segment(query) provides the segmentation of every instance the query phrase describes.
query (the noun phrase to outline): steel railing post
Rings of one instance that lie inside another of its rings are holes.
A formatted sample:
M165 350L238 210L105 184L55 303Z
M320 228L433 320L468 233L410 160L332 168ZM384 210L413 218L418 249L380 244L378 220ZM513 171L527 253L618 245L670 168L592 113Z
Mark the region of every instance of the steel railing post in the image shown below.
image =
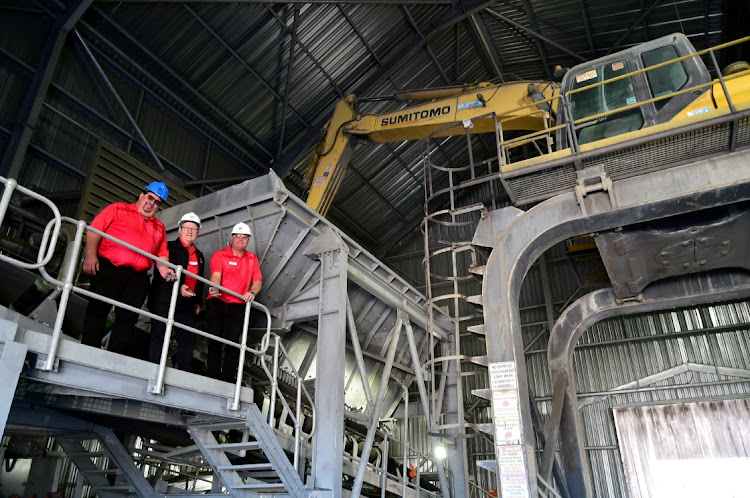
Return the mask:
M73 287L73 281L78 260L78 255L80 250L85 224L82 220L76 223L76 234L73 240L69 245L70 250L66 252L64 267L64 282L50 344L46 361L42 370L51 371L54 367L54 362L59 344L61 332L69 297Z
M239 409L239 401L242 379L244 371L244 361L247 348L246 344L247 340L249 319L251 306L251 302L246 302L240 345L240 352L239 356L237 377L235 385L234 396L229 410L235 411Z
M8 179L5 183L5 188L1 198L0 199L0 224L4 221L4 217L7 211L7 209L10 203L10 200L17 185L16 180L12 179Z
M268 421L269 425L273 425L275 414L276 397L278 386L278 363L279 341L280 340L279 336L275 336L274 341L274 351L272 371L271 382L270 404L269 405Z
M408 474L408 467L409 445L408 426L409 428L408 417L408 412L409 400L408 389L402 382L402 386L404 393L404 429L403 456L402 485L402 496L406 497L406 493Z
M299 457L301 442L301 438L300 434L301 428L301 412L302 390L302 379L297 376L297 390L296 395L295 418L295 440L294 465L295 470L299 470Z
M156 381L154 387L148 390L153 394L162 394L164 390L164 378L169 347L171 340L171 333L175 322L174 315L176 308L176 304L179 292L181 278L183 271L183 266L177 266L176 273L176 278L173 284L166 324L159 363ZM154 270L156 273L159 269L155 267Z

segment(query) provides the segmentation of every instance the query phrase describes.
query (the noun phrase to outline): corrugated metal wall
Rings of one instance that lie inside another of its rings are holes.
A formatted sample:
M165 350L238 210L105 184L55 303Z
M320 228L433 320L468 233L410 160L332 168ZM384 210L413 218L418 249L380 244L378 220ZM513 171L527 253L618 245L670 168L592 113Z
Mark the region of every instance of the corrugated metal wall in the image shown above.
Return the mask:
M620 408L613 409L620 440L630 498L656 498L662 496L700 497L709 496L739 498L747 495L746 473L750 466L750 398L733 400Z
M611 319L592 326L581 338L574 354L575 374L584 427L586 452L592 469L595 495L602 498L628 498L628 493L620 446L614 422L613 407L650 403L678 403L709 399L750 398L750 303L738 302ZM566 251L566 244L552 246L530 269L522 287L520 305L530 389L545 424L552 407L546 348L549 338L549 327L569 303L592 290L605 286L605 282L582 284ZM415 231L395 247L392 256L386 259L390 266L423 288L424 276L421 270L424 254L424 236ZM493 475L475 467L474 462L494 458L493 444L486 437L468 439L470 472L476 472L475 483L486 490L496 486ZM487 387L487 376L465 377L467 420L475 423L492 422L488 403L469 395L471 389ZM485 354L484 341L467 332L462 338L462 353L472 356ZM433 272L450 272L447 259L432 261ZM481 294L481 283L463 285L469 293ZM425 438L414 438L411 444L429 451ZM550 303L546 301L543 278L546 273ZM467 364L466 371L478 368ZM479 197L465 201L484 200Z

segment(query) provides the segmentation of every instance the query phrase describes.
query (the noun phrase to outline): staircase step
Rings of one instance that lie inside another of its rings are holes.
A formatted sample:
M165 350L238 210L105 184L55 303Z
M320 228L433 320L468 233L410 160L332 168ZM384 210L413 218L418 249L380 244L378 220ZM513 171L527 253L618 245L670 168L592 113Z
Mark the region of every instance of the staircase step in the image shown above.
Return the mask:
M233 421L214 422L202 424L192 424L193 426L198 427L211 431L215 431L236 429L238 430L247 429L247 422L243 420L231 420Z
M483 301L481 293L480 295L468 296L467 297L467 301L472 304L479 306L483 306Z
M283 483L256 483L252 484L245 484L234 487L237 489L244 489L260 491L273 491L284 490L286 489Z
M485 433L491 435L495 435L494 424L490 423L480 423L478 424L471 424L471 426L474 430Z
M471 394L477 397L487 400L491 401L492 396L491 389L487 388L484 388L480 389L475 389L471 390Z
M66 452L66 454L70 457L80 456L97 457L102 457L106 456L104 452L99 452L82 451L78 452Z
M228 443L220 444L214 444L206 445L206 449L210 449L224 451L249 450L255 450L260 449L260 443L256 441L249 441L247 442Z
M84 470L80 471L85 475L113 475L111 474L121 475L122 471L119 469L98 469L96 470L90 470L88 471Z
M485 367L487 367L488 361L487 357L488 356L485 355L481 356L475 356L470 358L470 361L474 364Z
M475 275L483 277L485 273L485 271L486 265L480 265L476 266L469 266L468 271L469 269L469 272Z
M97 488L93 488L99 491L117 491L134 492L134 490L131 486L127 485L121 485L117 486L108 486Z
M265 479L272 480L277 480L280 478L278 474L275 470L267 470L263 471L256 471L240 472L241 477L253 479L261 481Z
M476 462L476 465L479 467L495 473L497 473L497 461L495 460L481 460Z
M468 331L479 335L484 336L486 335L485 326L484 324L478 324L480 325L475 325L467 327Z
M218 469L221 470L231 470L239 472L240 471L266 470L273 470L273 467L271 463L257 463L255 464L245 464L237 465L219 466Z

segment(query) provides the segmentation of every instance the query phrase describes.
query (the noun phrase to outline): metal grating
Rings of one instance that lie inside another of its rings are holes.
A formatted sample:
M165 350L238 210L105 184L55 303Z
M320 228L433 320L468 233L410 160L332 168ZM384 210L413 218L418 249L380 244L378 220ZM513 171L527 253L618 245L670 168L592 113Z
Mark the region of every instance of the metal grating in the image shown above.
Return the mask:
M737 146L743 146L750 145L750 118L746 118L738 120L737 133Z
M716 154L728 150L731 126L728 122L717 125L667 137L640 145L624 148L587 159L582 161L583 168L602 164L606 173L613 179L639 174L680 164L703 157Z
M559 166L536 171L509 179L504 173L502 177L503 184L514 204L521 205L530 203L537 199L550 197L565 191L571 190L575 187L577 175L574 164L570 162Z

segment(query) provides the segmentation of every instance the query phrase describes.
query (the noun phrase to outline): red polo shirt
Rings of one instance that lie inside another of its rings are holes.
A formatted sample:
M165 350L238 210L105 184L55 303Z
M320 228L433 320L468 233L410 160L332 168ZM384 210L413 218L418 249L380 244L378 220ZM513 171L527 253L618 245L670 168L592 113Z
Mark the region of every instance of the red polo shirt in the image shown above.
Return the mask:
M241 295L249 291L250 287L253 282L262 280L262 277L257 257L251 252L247 251L240 257L234 256L230 245L225 248L215 252L210 261L210 274L221 273L221 285ZM245 302L234 296L222 292L217 298L227 303L242 303Z
M92 227L168 261L169 254L167 245L166 232L163 223L154 217L146 219L140 214L135 204L119 202L105 207L95 218L91 223ZM133 268L138 271L144 271L150 269L153 264L152 260L103 237L98 248L98 255L109 260L116 266L125 266Z
M178 239L183 246L188 252L188 267L186 270L197 275L199 262L198 261L195 245L191 244L190 247L185 246L184 242L180 239ZM194 291L198 280L190 275L185 274L185 279L184 283L190 291Z

